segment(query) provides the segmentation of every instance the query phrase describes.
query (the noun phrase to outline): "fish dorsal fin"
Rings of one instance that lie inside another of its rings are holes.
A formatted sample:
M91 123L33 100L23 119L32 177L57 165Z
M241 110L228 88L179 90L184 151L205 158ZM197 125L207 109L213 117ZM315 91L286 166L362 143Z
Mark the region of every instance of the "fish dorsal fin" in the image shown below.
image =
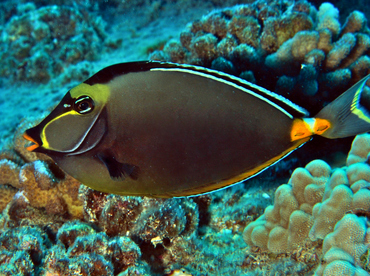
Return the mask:
M277 94L257 85L232 75L218 71L198 66L173 63L169 62L149 61L140 61L138 62L133 62L116 64L105 68L86 80L85 83L92 85L96 83L106 83L118 76L125 74L134 72L155 71L174 71L197 75L219 81L235 87L245 92L261 99L267 102L284 113L291 118L298 117L304 117L308 116L308 112L303 108L295 104L282 96Z
M159 66L155 68L149 69L152 71L157 70L166 71L164 70L173 71L185 72L210 78L227 84L232 85L249 94L253 95L267 101L271 104L285 113L287 113L292 117L306 117L309 115L308 111L280 95L277 94L257 85L235 76L219 71L198 66L173 63L156 62Z

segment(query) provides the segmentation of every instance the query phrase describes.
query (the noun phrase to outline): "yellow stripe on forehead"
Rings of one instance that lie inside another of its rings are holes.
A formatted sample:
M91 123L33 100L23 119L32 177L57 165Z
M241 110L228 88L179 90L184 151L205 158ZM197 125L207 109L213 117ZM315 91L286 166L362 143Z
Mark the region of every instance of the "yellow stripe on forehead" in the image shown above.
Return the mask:
M98 108L100 112L107 102L109 98L110 94L110 90L109 85L99 84L90 85L83 83L71 89L70 92L71 98L75 100L83 96L89 96L95 103L95 108ZM70 115L75 116L85 116L72 109L60 114L51 120L45 125L40 134L40 139L41 137L43 147L50 150L53 150L48 141L46 135L46 130L49 125L63 117Z
M94 101L101 103L105 103L108 101L110 94L110 89L108 85L102 84L98 84L90 85L85 83L81 83L81 84L75 87L70 90L71 97L76 99L82 96L87 96L91 97Z

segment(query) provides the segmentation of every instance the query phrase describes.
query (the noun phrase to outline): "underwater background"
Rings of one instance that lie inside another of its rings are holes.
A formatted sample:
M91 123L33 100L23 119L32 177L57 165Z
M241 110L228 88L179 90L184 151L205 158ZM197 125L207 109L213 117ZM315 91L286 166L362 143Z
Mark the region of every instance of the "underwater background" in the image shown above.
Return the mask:
M230 73L278 93L307 109L312 115L370 72L370 33L367 20L370 16L370 2L365 0L311 1L274 0L240 1L151 0L41 1L0 1L0 190L0 275L288 275L370 275L370 160L370 134L332 141L317 137L271 168L244 183L214 193L188 198L160 199L120 196L94 191L65 174L49 158L25 150L24 130L39 123L70 89L104 67L116 63L149 59L199 65Z

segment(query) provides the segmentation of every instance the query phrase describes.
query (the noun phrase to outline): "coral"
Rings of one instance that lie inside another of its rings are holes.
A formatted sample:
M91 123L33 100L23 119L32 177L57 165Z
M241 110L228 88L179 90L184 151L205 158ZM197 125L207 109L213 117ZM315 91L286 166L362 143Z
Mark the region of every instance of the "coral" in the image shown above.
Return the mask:
M92 222L105 231L109 236L126 235L139 238L145 242L162 243L164 238L171 240L178 236L187 237L192 235L197 228L198 224L198 212L196 204L190 200L178 199L170 199L166 200L158 199L110 195L84 187L82 193L84 204L84 216L86 220Z
M302 105L313 112L318 112L326 102L332 101L338 95L369 73L369 60L370 38L364 14L358 11L352 12L348 17L346 23L342 26L339 20L339 11L331 3L322 3L318 10L306 1L267 1L258 0L248 4L241 5L212 12L201 19L193 22L180 34L179 40L172 40L165 45L162 51L154 51L149 58L153 59L201 65L233 74L254 82L261 86L274 91L287 97L294 102Z
M200 271L209 271L222 263L226 274L233 270L229 265L237 263L240 267L243 260L242 251L228 252L231 247L236 248L233 241L238 240L238 246L245 246L241 241L241 232L246 223L262 211L264 205L256 206L254 200L258 197L262 201L270 202L268 196L262 197L258 192L250 193L248 197L243 197L243 186L236 186L225 193L216 193L192 198L170 199L158 199L109 195L82 186L80 191L84 201L84 216L85 220L94 224L96 228L104 231L109 237L128 236L138 244L142 253L142 259L149 264L153 272L161 275L185 267L192 275L198 275ZM245 208L249 209L250 218L245 218Z
M117 275L130 267L136 266L141 254L140 250L136 244L127 237L121 236L110 238L103 232L96 232L90 225L76 221L64 224L59 230L56 237L57 243L48 252L43 261L43 270L45 275L73 275L78 272L83 273L80 275Z
M348 159L351 163L348 167L331 170L330 166L323 161L319 160L312 161L304 168L297 168L293 173L288 183L282 185L276 190L274 205L266 208L264 215L248 225L244 231L244 239L247 244L277 253L289 252L309 242L319 239L324 239L333 230L335 225L347 212L365 212L370 210L370 192L368 188L370 179L370 166L361 159L357 158L358 163L353 163L355 155L366 156L369 151L365 152L368 148L361 146L370 142L370 135L364 134L356 137L353 143Z
M8 184L14 187L15 188L19 188L19 174L20 170L19 166L10 160L6 159L2 159L4 160L0 160L0 177L2 184Z
M40 228L34 227L21 227L8 230L4 232L0 235L0 267L1 275L34 275L36 268L40 264L44 256L48 246L50 246L50 242L47 236Z
M58 173L64 176L58 178L50 171L49 164L44 161L38 160L31 163L27 163L20 167L14 165L8 160L3 160L0 164L0 171L11 171L7 174L12 176L12 178L2 178L2 185L11 185L7 188L3 188L3 192L1 198L4 203L4 209L6 205L10 201L18 190L23 192L23 196L27 198L28 202L34 207L39 208L44 208L50 214L63 214L67 213L74 217L82 217L82 204L78 197L78 192L80 183L68 175L63 175L60 171ZM11 166L13 170L9 170Z
M287 252L297 248L306 243L309 231L313 223L311 212L314 205L320 201L324 192L325 184L329 178L331 170L330 166L321 160L316 160L311 162L304 168L299 168L294 171L290 179L288 184L281 185L275 192L275 201L274 206L270 206L265 209L264 215L248 225L245 229L243 235L247 244L254 245L266 250L267 249L275 253Z
M116 237L109 239L103 231L99 233L89 225L76 221L64 224L59 230L57 234L56 243L53 245L48 236L41 228L37 227L24 226L18 227L4 231L0 236L0 267L1 275L77 275L116 275L130 268L140 267L143 272L148 270L138 264L141 253L137 245L127 237Z
M355 137L354 141L353 141L351 149L348 155L347 161L347 165L349 166L353 164L358 163L364 162L368 160L368 158L370 150L370 134L365 134L359 135Z
M0 196L0 208L1 212L11 200L17 192L21 192L23 196L32 207L40 208L44 208L48 214L63 215L67 214L75 218L82 218L83 214L83 208L82 203L78 197L80 184L79 182L63 172L47 157L29 152L25 149L25 140L21 135L22 131L28 124L25 123L18 128L13 141L13 147L8 150L4 150L0 155L0 188L2 192Z
M356 276L365 275L369 275L360 265L360 257L366 252L370 239L370 230L368 222L362 217L358 217L353 214L346 214L335 226L334 231L325 237L323 245L323 260L322 262L316 271L315 275L352 275Z
M4 160L0 160L0 178L1 182L0 185L0 211L4 210L6 206L12 199L18 190L19 186L19 173L20 169L17 164L16 164L10 160L6 159L2 159Z
M349 33L353 33L361 31L365 29L366 28L367 20L364 14L360 12L356 11L353 11L347 18L346 22L345 23L342 28L341 32L342 34Z
M326 2L321 5L320 6L317 16L318 16L318 26L317 28L319 31L325 29L329 30L334 36L338 34L340 30L339 15L339 11L330 3L326 3Z
M59 229L57 234L56 239L59 244L63 244L63 246L67 249L73 244L74 244L78 236L79 237L85 236L89 235L97 233L96 232L92 226L88 224L82 223L78 221L73 221L63 224Z
M107 41L107 36L105 32L105 22L99 16L92 16L85 12L64 6L49 6L38 8L32 4L28 4L27 9L20 11L18 15L14 15L5 26L2 33L1 62L0 76L7 78L13 81L42 83L46 83L58 76L65 74L68 67L82 61L90 60L96 60L102 50L108 50L108 46L113 43ZM80 81L87 77L91 72L80 69L78 74L74 74L74 79Z
M34 161L36 162L25 164L22 168L20 174L20 184L24 193L24 195L29 201L32 206L40 208L45 208L47 212L51 213L60 214L67 212L75 217L81 217L82 213L82 205L78 198L78 191L80 184L79 182L68 175L65 175L64 179L59 182L55 180L55 176L51 172L45 162L41 161Z
M194 236L198 227L199 215L197 205L190 199L158 199L111 195L95 191L87 187L82 186L80 193L84 203L84 218L106 233L109 237L128 236L139 244L143 255L142 258L152 265L154 270L162 273L164 268L170 266L178 262L185 264L189 264L190 253L186 248L190 246L189 243Z
M347 167L346 171L338 169L334 172L325 190L322 203L316 204L313 209L312 212L314 219L314 224L311 229L309 234L311 239L314 240L319 238L323 239L328 233L332 232L337 221L343 217L348 212L356 212L356 210L370 210L370 191L366 188L370 179L370 166L365 163L356 163Z
M0 200L0 211L4 210L10 201L11 201L18 191L19 190L9 185L0 185L0 191L1 195ZM1 167L1 163L0 165Z
M295 169L288 183L279 186L275 193L274 205L266 208L264 214L254 221L248 224L244 230L243 236L244 240L251 248L258 248L264 252L272 252L276 254L292 254L297 250L306 250L316 247L315 243L323 241L322 250L323 261L318 268L315 275L368 275L364 269L366 265L361 260L369 245L369 224L363 216L368 216L370 209L370 167L368 163L368 157L370 150L370 134L356 135L347 159L347 167L338 168L333 170L326 162L319 160L312 161L304 168ZM315 252L320 252L317 247Z
M44 268L44 275L84 275L82 276L95 275L108 276L113 275L113 268L112 264L107 261L104 257L96 254L85 254L78 256L74 258L67 259L65 255L52 252L45 259L46 264Z

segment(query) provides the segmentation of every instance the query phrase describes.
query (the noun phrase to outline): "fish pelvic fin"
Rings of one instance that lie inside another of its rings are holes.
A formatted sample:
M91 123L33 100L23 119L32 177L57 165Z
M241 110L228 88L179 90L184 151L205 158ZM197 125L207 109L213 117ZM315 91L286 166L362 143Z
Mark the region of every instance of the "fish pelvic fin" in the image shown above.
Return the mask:
M139 167L136 166L131 164L118 162L114 157L113 155L99 153L97 156L104 164L108 170L111 178L116 181L123 181L127 175L128 176L132 179L137 180L138 179L140 171Z
M348 137L363 133L370 131L370 88L365 84L370 78L370 74L369 74L350 88L328 105L323 108L313 119L321 121L321 129L326 123L329 126L320 133L315 133L331 139Z

